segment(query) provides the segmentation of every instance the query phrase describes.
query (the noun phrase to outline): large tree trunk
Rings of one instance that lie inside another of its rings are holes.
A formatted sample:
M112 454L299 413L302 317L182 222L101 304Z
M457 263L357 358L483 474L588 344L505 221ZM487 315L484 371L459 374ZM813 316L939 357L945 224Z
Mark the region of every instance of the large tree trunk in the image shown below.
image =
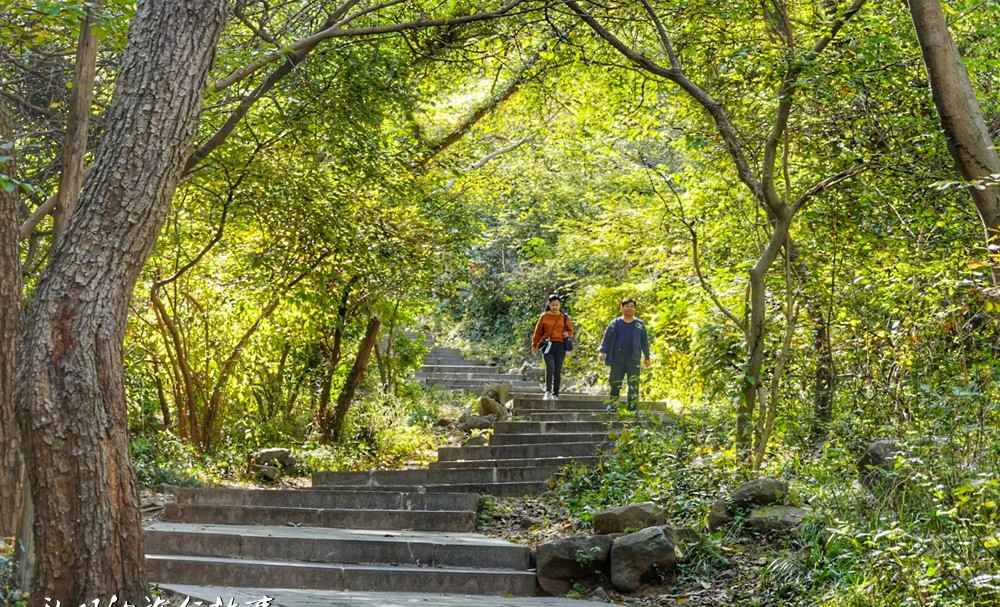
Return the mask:
M995 149L983 115L959 52L950 34L938 0L909 0L908 4L921 48L934 100L951 153L963 178L969 181L978 181L1000 172L1000 156ZM1000 184L981 189L974 187L971 191L985 230L988 245L1000 246ZM994 281L998 279L994 263Z
M329 435L335 443L340 440L345 420L358 386L363 378L369 363L371 353L376 341L381 322L377 317L372 317L367 326L365 335L360 346L353 366L340 393L333 418Z
M43 606L48 598L71 606L117 596L119 603L143 604L145 594L142 531L135 474L129 463L121 345L133 286L154 242L180 176L197 121L209 69L225 18L225 0L176 0L172 2L140 2L132 23L113 100L107 114L108 131L83 187L76 212L36 288L28 308L25 335L18 359L17 409L34 506L37 561L31 604Z
M14 383L16 363L16 346L21 334L21 272L18 253L19 234L17 212L17 199L15 194L0 187L0 538L13 537L16 533L23 492L23 473L15 414ZM0 156L13 157L13 140L5 111L0 106ZM16 172L15 162L10 160L0 163L0 173L14 178Z

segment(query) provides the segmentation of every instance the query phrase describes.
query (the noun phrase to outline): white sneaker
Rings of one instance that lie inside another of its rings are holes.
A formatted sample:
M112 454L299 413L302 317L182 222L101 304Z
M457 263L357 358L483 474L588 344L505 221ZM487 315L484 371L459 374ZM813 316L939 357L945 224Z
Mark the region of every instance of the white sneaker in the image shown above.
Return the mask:
M548 401L553 399L551 392L547 391L546 391L542 399L544 401Z
M551 400L559 401L559 396L557 395L552 395Z

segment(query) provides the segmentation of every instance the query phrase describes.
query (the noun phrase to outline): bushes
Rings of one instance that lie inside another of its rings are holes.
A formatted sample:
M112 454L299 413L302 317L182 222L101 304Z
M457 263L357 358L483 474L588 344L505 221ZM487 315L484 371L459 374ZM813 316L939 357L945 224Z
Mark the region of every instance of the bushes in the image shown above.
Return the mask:
M785 605L821 605L825 607L983 606L1000 604L1000 479L996 458L969 458L963 442L943 440L932 434L910 434L900 442L907 455L898 459L893 474L899 481L894 489L872 494L858 482L856 436L836 436L818 453L806 446L776 452L766 473L791 480L791 500L808 505L814 513L794 535L761 541L742 534L739 523L706 536L687 553L680 580L707 580L732 567L752 567L752 573L735 576L752 589L753 598ZM672 422L628 429L597 467L566 469L556 490L576 517L588 522L592 512L607 507L651 499L671 514L671 525L704 527L704 516L712 500L743 478L734 453L725 449L729 439L725 426L714 423L712 413L699 412ZM752 557L732 562L728 555L742 555L749 551ZM737 597L733 604L752 604L752 599Z

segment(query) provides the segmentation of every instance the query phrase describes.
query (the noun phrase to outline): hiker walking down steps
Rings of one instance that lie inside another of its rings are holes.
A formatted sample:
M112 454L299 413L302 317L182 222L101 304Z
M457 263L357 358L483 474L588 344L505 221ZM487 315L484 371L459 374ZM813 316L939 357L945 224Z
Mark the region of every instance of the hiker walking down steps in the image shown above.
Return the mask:
M613 320L606 329L599 350L601 360L610 367L610 401L607 407L609 411L613 410L619 397L623 378L628 377L627 408L635 411L639 397L640 361L644 362L646 367L650 367L650 357L649 338L643 321L636 317L636 301L631 298L624 298L620 303L621 316Z
M566 352L572 349L572 340L574 333L573 325L569 316L561 310L562 301L557 294L550 294L547 299L545 310L539 318L535 326L532 339L532 352L542 352L544 358L546 371L546 390L543 400L549 400L558 399L560 391L561 374Z

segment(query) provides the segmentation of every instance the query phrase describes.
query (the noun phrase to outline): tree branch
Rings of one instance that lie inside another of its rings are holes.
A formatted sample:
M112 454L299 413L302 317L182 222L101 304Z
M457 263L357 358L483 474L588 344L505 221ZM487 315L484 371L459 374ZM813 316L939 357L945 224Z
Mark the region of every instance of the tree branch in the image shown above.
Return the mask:
M434 27L455 25L493 19L503 16L527 0L512 0L495 11L491 11L451 18L425 19L410 22L351 29L342 29L343 25L352 21L363 14L367 14L397 3L389 2L376 8L364 10L358 15L340 19L360 0L352 0L337 10L338 18L332 25L308 37L301 39L274 52L268 53L249 64L236 70L226 77L212 84L211 90L220 91L245 78L277 59L316 45L320 42L330 38L366 36Z
M641 0L646 11L655 26L662 45L668 56L672 69L678 72L682 72L682 66L678 56L674 50L670 38L660 20L647 0Z
M764 194L762 186L755 176L743 150L743 146L734 126L723 106L702 89L691 81L680 71L676 69L663 67L626 44L603 26L591 15L580 7L576 0L564 0L565 4L584 21L590 26L592 30L633 63L645 70L673 82L698 102L713 119L730 155L734 162L741 181L748 187L758 200L764 202Z

